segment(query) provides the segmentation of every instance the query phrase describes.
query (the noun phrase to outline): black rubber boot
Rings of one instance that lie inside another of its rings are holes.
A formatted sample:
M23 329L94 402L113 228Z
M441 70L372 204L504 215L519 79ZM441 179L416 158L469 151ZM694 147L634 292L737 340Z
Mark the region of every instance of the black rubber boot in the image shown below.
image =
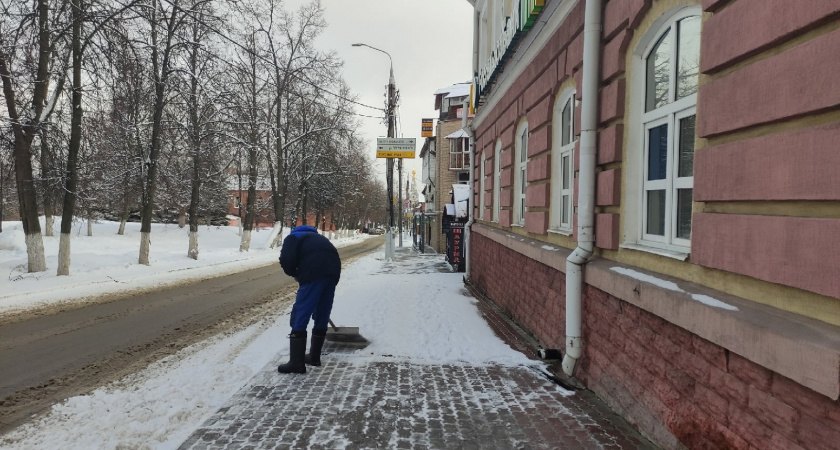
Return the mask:
M306 349L306 344L307 332L305 331L294 331L289 335L290 343L290 357L289 362L278 366L278 373L306 373L306 370L304 361Z
M305 357L305 364L312 366L321 366L320 356L326 337L327 329L312 329L312 334L310 344L310 352Z

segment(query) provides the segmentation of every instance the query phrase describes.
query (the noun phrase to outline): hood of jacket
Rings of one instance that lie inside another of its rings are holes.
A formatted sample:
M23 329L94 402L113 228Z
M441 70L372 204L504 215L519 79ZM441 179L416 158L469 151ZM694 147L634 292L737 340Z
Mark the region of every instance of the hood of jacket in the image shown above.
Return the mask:
M290 235L292 235L296 237L299 237L305 234L310 233L317 233L317 229L311 226L306 225L302 225L293 229L290 233Z

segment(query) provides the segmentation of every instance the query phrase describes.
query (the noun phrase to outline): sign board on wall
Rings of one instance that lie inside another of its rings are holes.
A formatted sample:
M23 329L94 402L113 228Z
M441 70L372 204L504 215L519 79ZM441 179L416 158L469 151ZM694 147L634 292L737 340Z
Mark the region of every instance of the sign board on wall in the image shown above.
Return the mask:
M416 149L416 138L377 138L377 158L414 158Z
M470 109L474 108L485 94L485 90L489 87L504 68L504 65L522 34L530 30L536 22L537 18L545 5L545 0L518 0L514 5L514 9L506 19L504 30L492 44L492 48L490 56L479 69L474 78L473 89Z
M434 119L422 119L421 137L434 137L433 123L434 125Z

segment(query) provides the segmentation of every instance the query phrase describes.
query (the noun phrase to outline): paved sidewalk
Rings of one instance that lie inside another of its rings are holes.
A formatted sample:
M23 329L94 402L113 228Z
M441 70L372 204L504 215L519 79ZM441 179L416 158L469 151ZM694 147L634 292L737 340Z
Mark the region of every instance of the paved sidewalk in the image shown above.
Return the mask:
M309 368L306 375L281 375L276 372L276 362L268 365L183 443L181 449L263 448L294 449L650 449L656 448L586 390L569 391L550 380L542 371L543 364L536 361L530 366L474 365L423 365L401 358L372 361L354 357L354 346L327 342L322 366ZM524 349L526 340L512 323L490 305L479 303L479 309L497 333L515 348ZM413 258L430 258L405 249L399 249L397 261L409 265ZM440 271L447 268L441 259Z

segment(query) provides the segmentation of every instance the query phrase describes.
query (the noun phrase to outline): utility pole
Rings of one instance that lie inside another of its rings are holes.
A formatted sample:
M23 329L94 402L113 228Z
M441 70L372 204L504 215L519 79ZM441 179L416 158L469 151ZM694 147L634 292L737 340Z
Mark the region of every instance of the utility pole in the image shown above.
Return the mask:
M394 205L395 201L393 177L394 163L394 158L390 157L386 159L386 178L389 207L389 226L386 233L385 260L392 260L394 256L393 234L395 225L394 220ZM388 132L387 137L392 138L396 138L396 89L393 68L393 60L388 52L363 43L355 43L351 46L358 47L367 47L385 54L389 57L390 65L390 72L389 83L387 89L387 124ZM400 174L402 166L400 159ZM400 234L400 241L402 237Z
M399 240L399 247L402 248L403 244L403 221L404 217L403 212L403 207L402 200L403 202L402 189L402 173L403 161L401 157L398 161L398 168L399 180L398 184L399 200L399 220L398 224Z
M390 225L387 237L386 247L388 250L388 259L393 259L394 255L393 242L394 218L394 189L393 178L394 158L387 158L388 182L388 190L390 214ZM388 138L394 138L396 133L395 127L396 91L393 69L393 65L391 65L388 89Z

